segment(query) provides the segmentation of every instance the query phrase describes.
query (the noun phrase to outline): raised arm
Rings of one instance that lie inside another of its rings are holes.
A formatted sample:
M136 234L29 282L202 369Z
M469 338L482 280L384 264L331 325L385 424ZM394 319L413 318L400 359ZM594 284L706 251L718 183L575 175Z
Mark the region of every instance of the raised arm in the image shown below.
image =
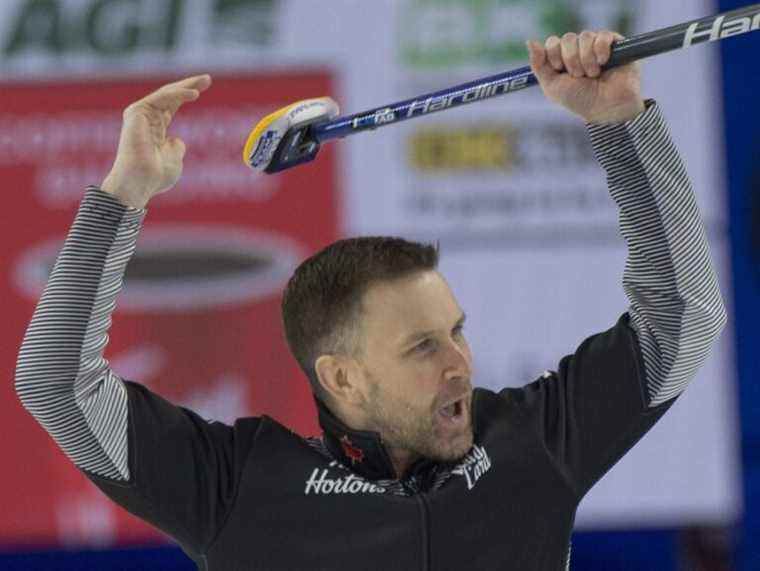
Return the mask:
M631 325L637 334L646 369L646 393L649 408L658 406L681 393L708 355L711 347L725 325L726 315L703 226L688 176L669 135L660 111L653 102L646 113L627 125L590 125L589 130L598 160L606 170L610 193L620 209L620 228L629 248L623 279L623 288L630 301L629 312Z
M103 357L117 296L122 287L124 275L146 212L143 208L152 196L169 189L179 179L184 151L183 142L167 136L166 129L181 103L193 100L211 83L206 75L167 85L126 109L115 165L100 188L89 187L27 331L19 355L16 374L16 390L23 404L50 434L69 458L99 487L121 505L178 540L191 557L200 557L232 503L234 485L258 419L247 420L232 427L207 422L191 411L175 406L136 383L121 380Z
M685 170L670 139L657 106L640 98L638 66L632 64L599 74L615 35L585 33L546 40L546 45L531 44L531 63L547 95L586 119L596 155L607 173L611 194L620 209L620 227L630 250L622 282L631 304L613 328L587 338L574 352L561 359L556 373L548 373L521 391L504 391L517 402L524 401L545 448L579 498L653 426L694 375L724 325L726 319L697 207Z
M640 94L639 67L633 64L601 73L601 67L609 57L611 42L620 36L607 31L597 34L584 32L547 40L546 45L531 44L531 63L547 96L584 118L588 124L594 150L606 173L611 194L620 209L620 228L628 246L628 257L623 278L624 289L630 301L630 324L637 334L645 365L647 405L653 408L679 395L707 357L710 348L725 324L726 316L703 227L688 176L668 133L661 113L653 101L645 104Z
M49 433L75 465L94 474L118 480L128 480L127 449L127 395L123 383L110 369L103 356L116 297L121 289L125 266L132 255L145 211L130 210L111 196L91 187L87 192L28 328L18 358L15 381L17 394L26 408Z
M143 208L151 197L172 187L181 174L184 145L179 139L166 137L168 124L182 103L196 99L210 84L209 76L201 76L166 86L126 108L115 164L100 189L88 189L29 326L19 353L16 374L16 390L22 402L78 467L95 475L120 480L129 480L127 437L127 394L121 379L112 371L103 357L116 298L122 287L124 271L133 251L146 212Z

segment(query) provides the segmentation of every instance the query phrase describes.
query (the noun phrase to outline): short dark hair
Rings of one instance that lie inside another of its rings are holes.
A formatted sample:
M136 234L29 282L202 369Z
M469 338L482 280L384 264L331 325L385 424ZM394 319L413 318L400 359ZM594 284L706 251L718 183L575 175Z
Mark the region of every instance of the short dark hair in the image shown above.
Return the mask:
M320 355L336 353L352 353L355 349L350 340L355 337L353 328L360 313L363 295L371 285L408 276L419 271L436 270L438 263L438 246L410 241L401 238L368 236L340 240L326 247L300 264L286 286L282 300L282 314L286 338L291 351L308 378L313 390L318 397L323 398L324 394L315 370L315 362Z

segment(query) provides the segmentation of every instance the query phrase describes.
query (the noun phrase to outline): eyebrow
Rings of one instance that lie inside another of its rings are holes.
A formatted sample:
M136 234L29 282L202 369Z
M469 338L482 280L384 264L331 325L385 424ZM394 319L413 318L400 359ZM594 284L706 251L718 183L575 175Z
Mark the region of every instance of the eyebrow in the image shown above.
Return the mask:
M424 331L415 332L405 337L400 346L406 346L416 341L420 340L429 336L435 332L435 330L428 330ZM466 319L466 315L463 311L458 320L455 322L454 327L463 325Z

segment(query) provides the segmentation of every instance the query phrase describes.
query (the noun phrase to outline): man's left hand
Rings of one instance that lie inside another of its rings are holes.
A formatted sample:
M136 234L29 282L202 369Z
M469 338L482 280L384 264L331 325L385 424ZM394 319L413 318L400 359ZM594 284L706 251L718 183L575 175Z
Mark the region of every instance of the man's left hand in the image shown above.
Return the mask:
M624 38L620 35L609 31L593 32L584 30L581 34L567 33L561 39L556 36L549 37L543 45L534 41L528 42L531 69L537 77L545 96L579 115L588 123L616 123L631 120L646 109L641 95L639 66L636 62L604 71L600 69L609 59L613 42Z

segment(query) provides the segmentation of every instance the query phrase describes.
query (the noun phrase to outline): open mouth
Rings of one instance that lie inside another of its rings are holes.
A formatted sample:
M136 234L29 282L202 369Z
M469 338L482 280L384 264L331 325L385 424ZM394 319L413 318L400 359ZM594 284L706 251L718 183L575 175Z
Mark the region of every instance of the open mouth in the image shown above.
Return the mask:
M462 421L465 417L464 411L465 401L464 399L460 399L448 405L439 409L439 414L445 419L450 422L456 423Z

